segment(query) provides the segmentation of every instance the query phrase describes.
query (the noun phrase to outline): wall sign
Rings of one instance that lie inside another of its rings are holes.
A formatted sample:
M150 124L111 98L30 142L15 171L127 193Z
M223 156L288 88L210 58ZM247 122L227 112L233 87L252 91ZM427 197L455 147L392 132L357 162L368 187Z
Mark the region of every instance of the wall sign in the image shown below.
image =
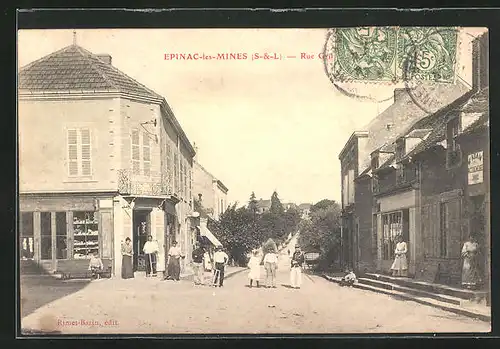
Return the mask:
M471 185L483 183L483 151L479 151L481 152L476 152L468 155L468 184Z

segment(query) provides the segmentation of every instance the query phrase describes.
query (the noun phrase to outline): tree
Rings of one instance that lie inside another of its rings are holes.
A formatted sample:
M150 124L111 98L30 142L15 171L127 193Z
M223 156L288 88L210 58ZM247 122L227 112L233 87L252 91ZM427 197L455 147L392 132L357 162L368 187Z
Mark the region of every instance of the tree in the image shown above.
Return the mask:
M299 244L303 246L306 250L315 250L321 253L320 265L324 268L330 267L335 261L338 255L340 244L341 218L341 208L335 201L327 200L322 200L311 207L311 219L302 221L299 228Z
M285 234L287 237L289 233L294 233L298 230L299 224L301 220L301 214L297 207L296 206L292 206L285 212L284 216L285 220Z
M284 208L278 196L278 192L274 191L271 197L271 203L270 212L275 214L279 214L280 215L284 213Z
M258 209L258 202L257 200L254 192L252 192L250 198L249 202L247 207L249 211L255 214L257 213Z
M336 201L334 200L324 199L311 206L310 211L311 212L317 211L318 210L327 208L333 205L335 205Z
M220 217L216 225L217 236L232 258L236 262L240 265L246 265L247 261L247 254L253 249L260 247L263 241L260 231L256 230L253 224L253 214L246 207L236 208L236 204L232 204Z

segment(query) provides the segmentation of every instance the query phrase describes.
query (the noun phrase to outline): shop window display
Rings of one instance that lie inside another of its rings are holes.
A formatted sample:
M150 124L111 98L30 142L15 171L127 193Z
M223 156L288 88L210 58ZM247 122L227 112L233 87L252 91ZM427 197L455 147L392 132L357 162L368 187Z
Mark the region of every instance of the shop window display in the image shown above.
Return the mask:
M96 212L73 212L73 229L74 235L73 254L73 258L78 259L85 259L90 258L90 255L94 253L99 253L99 237L97 216Z

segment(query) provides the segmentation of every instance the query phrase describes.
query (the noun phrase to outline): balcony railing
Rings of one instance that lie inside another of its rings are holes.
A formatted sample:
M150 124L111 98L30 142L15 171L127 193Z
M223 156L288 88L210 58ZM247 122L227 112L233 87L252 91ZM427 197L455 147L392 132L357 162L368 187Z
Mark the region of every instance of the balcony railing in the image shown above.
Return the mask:
M174 191L172 178L166 173L151 172L149 176L144 176L144 175L135 173L131 170L122 170L117 170L118 174L118 189L121 195L146 195L150 196L169 195L174 195Z

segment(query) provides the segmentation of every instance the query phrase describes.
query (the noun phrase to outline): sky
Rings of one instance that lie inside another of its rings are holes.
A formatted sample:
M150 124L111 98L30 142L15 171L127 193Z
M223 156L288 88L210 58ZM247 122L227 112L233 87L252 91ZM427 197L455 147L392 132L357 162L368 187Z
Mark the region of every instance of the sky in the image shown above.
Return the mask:
M269 199L276 189L282 202L314 203L324 199L341 200L339 154L351 134L365 125L393 101L379 103L362 101L348 97L340 93L325 74L323 63L318 54L322 52L326 37L326 29L96 29L76 31L77 44L96 54L106 53L112 55L112 64L123 72L165 97L190 141L198 148L197 161L227 186L229 202L246 203L252 191L260 198ZM20 67L71 44L73 40L73 30L19 30L18 35L18 63ZM164 60L165 53L216 55L220 53L247 53L249 60L208 61ZM251 60L252 54L265 52L296 56L298 58L279 60ZM363 86L359 87L390 97L395 86ZM301 52L311 54L313 59L300 59ZM469 49L465 43L460 49L467 55ZM461 73L467 80L468 72L463 68Z

